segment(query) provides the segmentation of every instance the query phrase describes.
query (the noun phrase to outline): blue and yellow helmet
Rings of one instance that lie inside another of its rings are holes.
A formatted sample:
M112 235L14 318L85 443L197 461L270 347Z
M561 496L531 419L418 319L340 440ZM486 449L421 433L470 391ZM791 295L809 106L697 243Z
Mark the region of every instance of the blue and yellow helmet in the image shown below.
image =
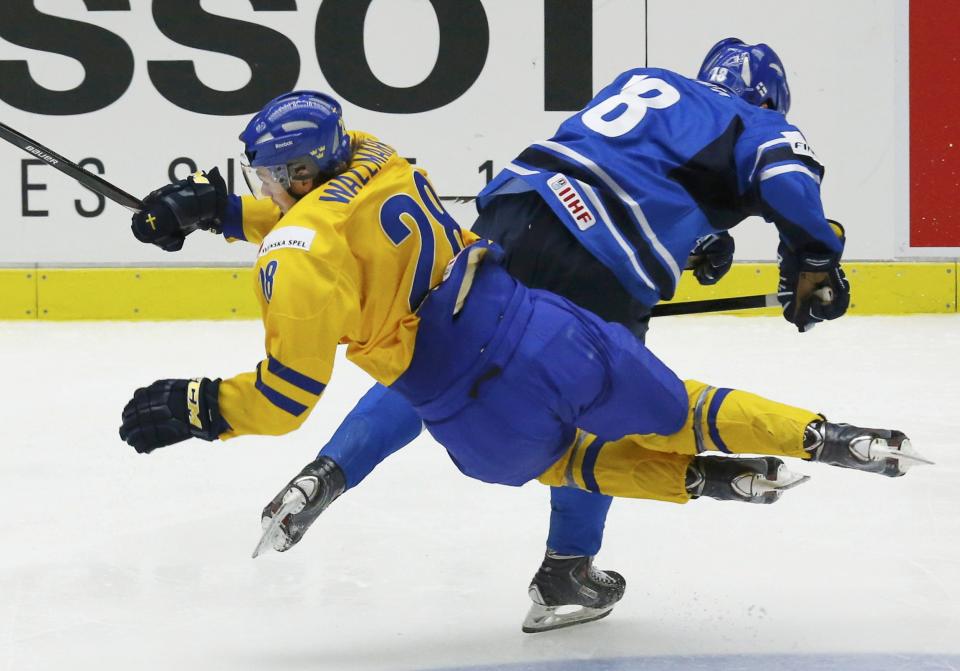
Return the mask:
M313 91L295 91L275 98L254 116L240 135L247 163L244 167L244 173L251 190L259 196L261 182L273 181L288 189L294 180L313 180L316 184L344 170L350 162L350 139L343 124L342 109L338 101L328 95Z

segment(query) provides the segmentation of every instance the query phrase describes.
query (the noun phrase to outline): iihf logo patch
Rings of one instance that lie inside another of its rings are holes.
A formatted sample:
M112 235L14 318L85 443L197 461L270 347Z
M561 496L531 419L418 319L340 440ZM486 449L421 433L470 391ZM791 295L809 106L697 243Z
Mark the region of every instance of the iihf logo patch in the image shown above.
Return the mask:
M554 194L573 219L580 230L585 231L596 223L595 217L585 204L583 197L566 177L559 173L546 182Z
M272 296L274 284L274 278L278 268L279 262L275 260L271 260L265 267L260 269L259 274L259 278L262 292L266 302L270 303Z

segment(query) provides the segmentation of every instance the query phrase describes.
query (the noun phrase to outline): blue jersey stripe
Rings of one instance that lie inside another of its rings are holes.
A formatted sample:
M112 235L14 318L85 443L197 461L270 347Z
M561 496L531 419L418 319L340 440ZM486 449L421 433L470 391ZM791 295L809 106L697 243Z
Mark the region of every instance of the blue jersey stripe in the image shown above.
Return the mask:
M730 449L726 446L719 433L717 422L717 416L723 401L732 390L728 388L722 388L717 390L712 399L709 407L707 420L710 436L713 442L721 452L731 453Z
M262 380L261 375L261 368L258 364L257 371L257 379L255 385L256 389L269 401L277 407L294 416L299 416L305 412L308 408L265 384Z
M594 468L600 453L601 448L607 443L601 442L599 438L596 438L593 443L587 449L584 455L581 471L584 483L588 490L597 493L602 493L596 479Z
M531 147L523 151L517 159L524 164L546 172L556 172L596 188L594 192L599 197L603 207L609 215L610 220L622 236L634 248L639 263L653 281L660 296L666 298L672 297L675 291L676 282L669 272L654 255L649 241L633 223L633 219L624 203L607 191L594 174L582 166L538 147Z
M285 366L272 356L268 356L268 371L283 380L309 393L319 396L325 388L324 384L291 368Z

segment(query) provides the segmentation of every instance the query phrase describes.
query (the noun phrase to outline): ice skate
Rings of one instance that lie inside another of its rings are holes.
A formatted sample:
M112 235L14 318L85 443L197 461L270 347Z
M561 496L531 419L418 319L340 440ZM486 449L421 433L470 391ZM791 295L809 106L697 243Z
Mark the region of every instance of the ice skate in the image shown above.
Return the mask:
M262 535L253 553L253 559L271 549L281 552L288 550L300 540L315 520L346 488L345 476L339 466L330 458L321 456L303 468L264 508L261 515Z
M283 547L285 542L281 525L289 515L301 512L306 505L306 497L300 489L290 488L284 496L280 507L272 517L266 517L262 518L263 533L260 540L252 554L252 558L256 558L269 549Z
M784 491L807 481L809 476L791 472L781 459L770 456L745 458L714 455L697 455L687 471L687 490L693 499L704 496L720 500L729 500L763 504L770 504L778 500Z
M593 621L604 617L612 611L613 607L623 596L626 584L625 580L618 572L595 569L590 556L561 556L548 551L541 566L530 584L529 595L533 603L523 623L522 630L526 633L536 633Z
M933 464L933 462L922 457L913 449L910 441L902 432L894 430L863 428L847 424L818 421L807 426L803 445L811 455L811 460L836 466L880 474L890 477L903 476L909 468L917 464Z

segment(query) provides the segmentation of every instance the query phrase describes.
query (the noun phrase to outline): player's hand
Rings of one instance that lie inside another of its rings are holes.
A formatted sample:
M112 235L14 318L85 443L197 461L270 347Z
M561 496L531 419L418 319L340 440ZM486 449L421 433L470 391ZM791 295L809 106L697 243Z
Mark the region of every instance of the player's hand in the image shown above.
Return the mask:
M177 251L182 248L185 237L198 228L220 233L228 201L227 187L218 170L215 168L208 173L198 172L183 180L163 186L149 194L143 201L143 209L133 215L131 227L134 235L141 242L153 244L167 251Z
M780 273L778 292L778 299L783 308L784 319L796 325L800 332L808 331L820 321L837 319L847 311L850 301L850 285L839 263L839 255L794 255L782 242L778 250ZM829 222L841 241L845 239L843 226L836 222Z
M267 505L262 512L261 522L266 534L270 532L270 528L274 521L274 517L286 503L296 496L306 503L281 519L272 534L272 538L264 538L277 552L284 552L299 542L314 521L346 488L345 476L339 466L330 457L320 456L301 470Z
M139 453L146 454L158 448L174 444L192 437L213 440L230 428L219 413L218 395L220 379L213 380L202 378L193 380L177 379L158 380L147 387L137 389L123 411L119 436Z
M688 260L687 269L693 271L695 277L701 285L712 285L718 282L732 267L735 245L733 237L728 232L724 231L719 233L706 236L698 241Z

